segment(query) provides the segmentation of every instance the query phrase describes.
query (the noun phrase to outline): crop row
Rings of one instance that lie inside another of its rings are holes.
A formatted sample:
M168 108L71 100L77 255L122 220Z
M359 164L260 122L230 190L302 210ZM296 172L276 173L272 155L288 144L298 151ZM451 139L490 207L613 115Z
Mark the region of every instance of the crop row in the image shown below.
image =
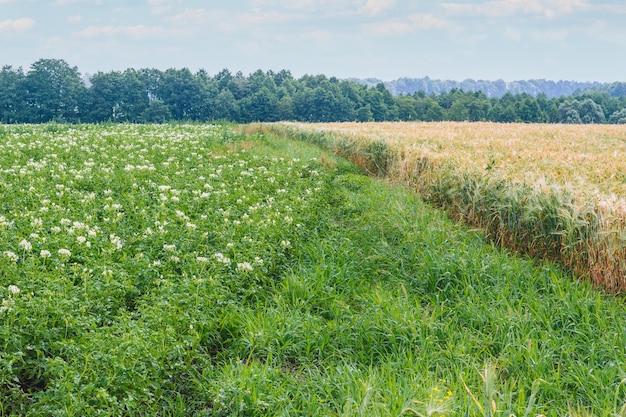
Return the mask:
M146 410L146 403L159 408L184 386L187 376L210 366L228 333L219 323L231 306L254 302L262 285L271 283L286 264L299 236L315 226L316 196L325 187L317 162L249 154L229 129L213 125L165 126L49 126L2 126L0 156L0 415L29 412L35 415L84 415L110 410Z

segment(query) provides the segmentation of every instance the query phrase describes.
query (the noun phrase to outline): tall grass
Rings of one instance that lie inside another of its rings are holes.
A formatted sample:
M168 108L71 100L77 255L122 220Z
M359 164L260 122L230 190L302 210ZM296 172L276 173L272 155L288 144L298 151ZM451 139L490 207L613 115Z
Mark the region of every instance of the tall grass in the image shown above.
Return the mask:
M443 137L447 128L450 132L450 144L441 138L420 137L420 128L433 129L429 124L376 124L363 127L359 124L337 125L296 125L274 124L263 128L294 138L324 145L335 153L347 157L368 171L411 186L427 201L446 209L451 216L483 230L496 244L530 255L558 262L579 277L613 292L626 291L626 193L619 175L626 175L626 167L619 155L626 155L619 132L608 141L616 148L605 149L597 131L595 149L587 136L592 134L586 131L581 145L569 136L560 145L571 144L571 154L567 156L568 149L562 149L557 161L550 165L550 152L541 153L542 147L552 149L550 138L541 140L536 131L530 131L525 142L520 128L515 125L517 139L505 141L507 126L500 127L504 132L494 139L493 124L486 125L483 133L489 140L482 138L480 124L474 132L460 131L469 135L463 143L458 137L460 124L446 124L438 127L438 134ZM578 157L581 149L596 154L590 156L591 163L564 177L562 171ZM536 172L542 165L546 172ZM535 146L539 151L530 151Z

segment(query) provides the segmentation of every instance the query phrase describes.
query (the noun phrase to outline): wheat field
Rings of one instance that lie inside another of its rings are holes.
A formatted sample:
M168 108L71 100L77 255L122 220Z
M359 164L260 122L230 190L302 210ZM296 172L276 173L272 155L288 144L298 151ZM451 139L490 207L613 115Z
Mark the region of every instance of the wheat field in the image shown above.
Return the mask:
M284 123L272 125L271 129L319 142L328 147L334 147L336 152L353 160L371 171L381 171L375 167L384 165L383 174L392 181L408 184L430 201L449 210L450 214L472 225L484 228L489 236L502 245L535 256L557 261L579 276L612 291L624 291L626 283L626 127L617 125L555 125L443 122L386 122L382 123Z
M383 140L408 155L453 161L464 168L483 170L491 169L510 180L536 186L551 184L567 188L581 198L594 198L600 201L604 199L626 198L626 128L618 125L556 125L440 122L435 123L382 122L378 123L365 123L289 124L300 129L310 129L336 132L356 140Z

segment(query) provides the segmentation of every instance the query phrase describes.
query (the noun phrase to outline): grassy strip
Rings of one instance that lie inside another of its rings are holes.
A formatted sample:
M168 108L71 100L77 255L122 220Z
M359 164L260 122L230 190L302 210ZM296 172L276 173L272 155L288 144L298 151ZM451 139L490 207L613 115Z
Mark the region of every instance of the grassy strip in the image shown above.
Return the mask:
M22 149L44 149L58 143L60 162L33 163L28 156L5 171L0 286L3 309L0 315L0 415L340 416L547 415L625 415L626 310L621 302L562 276L556 268L512 257L485 244L480 236L462 229L402 188L392 188L361 175L356 167L308 145L275 137L245 137L199 126L164 127L84 127L43 136L36 126L16 134L23 145L3 151L17 162ZM41 248L49 248L52 255L40 256ZM52 249L69 248L70 256ZM101 198L83 200L93 192ZM78 236L90 238L89 248ZM27 238L34 247L19 243Z
M452 217L484 230L489 238L503 247L561 264L577 276L613 292L626 291L626 247L623 235L626 219L616 216L611 207L600 207L590 203L582 203L566 190L555 186L532 187L523 183L513 183L492 172L468 169L457 162L416 154L402 152L385 141L346 137L340 134L320 131L307 131L278 124L262 127L281 135L316 144L355 162L369 173L407 184L419 192L425 200L447 210Z

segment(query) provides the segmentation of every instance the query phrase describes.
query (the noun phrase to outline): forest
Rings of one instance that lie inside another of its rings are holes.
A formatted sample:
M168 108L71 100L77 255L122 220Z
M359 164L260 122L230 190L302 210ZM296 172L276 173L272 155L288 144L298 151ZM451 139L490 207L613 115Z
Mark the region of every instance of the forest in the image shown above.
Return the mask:
M626 123L626 96L617 96L601 90L585 90L574 95L550 98L545 94L507 93L500 97L488 97L483 91L466 91L456 88L438 94L419 91L412 94L393 95L382 82L372 86L324 75L305 75L297 79L287 69L276 72L258 70L248 75L224 69L215 75L209 75L204 69L194 73L188 69L129 69L122 71L100 72L85 78L77 68L60 59L39 59L26 71L6 65L0 71L0 122L5 124L58 122L63 123L101 123L106 122L159 123L174 121L193 121L202 122L224 120L242 123L284 121L318 122L369 121L478 121L540 123Z
M438 94L449 91L455 88L467 91L482 91L489 97L501 97L507 93L516 94L527 93L536 96L543 93L549 98L577 95L584 91L604 91L613 96L622 96L626 94L626 82L584 82L568 80L560 80L556 81L543 79L538 79L507 81L501 79L495 80L485 80L467 79L460 81L443 79L432 79L427 76L422 78L409 78L405 77L390 81L383 81L379 79L371 78L362 79L354 78L349 79L372 87L381 82L395 95L409 95L421 91L427 94Z

